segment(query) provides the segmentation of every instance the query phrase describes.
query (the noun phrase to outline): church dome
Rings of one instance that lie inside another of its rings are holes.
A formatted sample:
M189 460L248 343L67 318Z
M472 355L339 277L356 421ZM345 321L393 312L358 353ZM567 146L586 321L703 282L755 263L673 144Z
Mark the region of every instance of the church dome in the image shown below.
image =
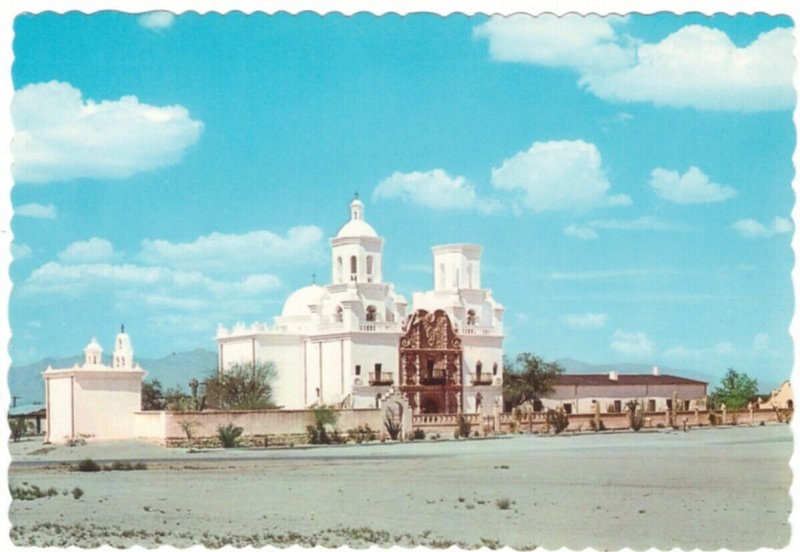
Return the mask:
M307 316L310 314L309 305L319 305L326 293L326 288L313 284L297 290L291 294L284 304L282 312L282 317L288 317Z
M337 234L336 238L355 237L378 237L376 231L364 220L363 211L363 203L360 199L356 198L350 204L351 217L349 221L343 225Z
M102 353L102 349L94 336L91 341L84 350L87 353Z

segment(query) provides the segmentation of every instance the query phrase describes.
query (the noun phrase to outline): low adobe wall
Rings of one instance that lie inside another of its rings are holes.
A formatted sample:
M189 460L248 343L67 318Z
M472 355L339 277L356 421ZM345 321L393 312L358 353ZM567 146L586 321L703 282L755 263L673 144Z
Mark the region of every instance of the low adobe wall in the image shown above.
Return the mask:
M230 424L243 428L242 440L244 444L263 444L267 442L295 443L301 442L306 433L306 426L315 424L313 410L306 410L175 411L136 412L135 417L135 425L138 438L155 441L170 446L189 444L184 427L190 423L193 442L196 438L197 443L210 443L216 441L218 428ZM337 410L338 418L335 429L342 432L362 426L368 426L379 433L383 431L383 420L380 409L353 409L351 410Z

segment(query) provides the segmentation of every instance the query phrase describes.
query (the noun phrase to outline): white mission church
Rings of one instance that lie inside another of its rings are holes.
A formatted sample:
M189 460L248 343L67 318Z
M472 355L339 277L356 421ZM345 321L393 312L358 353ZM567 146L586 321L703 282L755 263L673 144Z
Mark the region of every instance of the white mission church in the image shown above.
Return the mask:
M481 284L480 246L465 244L433 246L434 287L429 291L413 293L413 307L409 310L407 300L383 279L383 240L364 219L364 204L357 198L350 203L350 218L331 240L331 284L302 287L289 296L272 326L236 324L232 329L218 328L217 337L220 371L237 364L272 362L275 367L274 400L286 409L300 409L324 403L356 408L375 407L380 398L391 392L404 394L415 414L476 412L479 406L491 407L502 400L503 308Z

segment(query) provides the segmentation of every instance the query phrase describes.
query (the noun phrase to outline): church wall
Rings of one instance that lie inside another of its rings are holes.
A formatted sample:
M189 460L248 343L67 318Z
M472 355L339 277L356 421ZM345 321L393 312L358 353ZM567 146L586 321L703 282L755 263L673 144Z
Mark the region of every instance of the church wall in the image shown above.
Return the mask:
M273 385L273 400L276 405L288 408L301 408L307 406L304 402L304 374L302 340L300 336L267 335L256 339L256 356L258 362L272 362L275 367L276 376Z
M144 375L143 371L111 372L83 372L77 371L75 377L75 435L87 435L101 439L121 439L135 437L134 412L141 410L141 382Z
M47 430L46 440L50 442L64 442L72 438L73 408L72 391L73 379L70 375L66 377L46 377Z

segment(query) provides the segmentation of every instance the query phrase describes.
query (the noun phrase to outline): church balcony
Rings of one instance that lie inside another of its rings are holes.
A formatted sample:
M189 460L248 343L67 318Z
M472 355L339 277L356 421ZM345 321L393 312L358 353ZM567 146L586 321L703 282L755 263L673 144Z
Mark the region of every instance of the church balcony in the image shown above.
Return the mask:
M484 335L486 336L497 335L496 331L493 327L487 326L474 326L468 325L460 328L459 332L463 335Z
M483 385L491 385L493 376L487 373L477 373L472 375L470 380L472 385L476 386Z
M432 370L428 372L423 372L420 376L420 383L423 385L442 385L447 384L449 380L448 375L446 370L437 368Z
M374 386L381 385L392 385L394 382L393 372L370 372L369 377L369 384Z
M395 332L400 331L400 325L396 322L376 322L367 322L360 324L360 331L365 332Z

